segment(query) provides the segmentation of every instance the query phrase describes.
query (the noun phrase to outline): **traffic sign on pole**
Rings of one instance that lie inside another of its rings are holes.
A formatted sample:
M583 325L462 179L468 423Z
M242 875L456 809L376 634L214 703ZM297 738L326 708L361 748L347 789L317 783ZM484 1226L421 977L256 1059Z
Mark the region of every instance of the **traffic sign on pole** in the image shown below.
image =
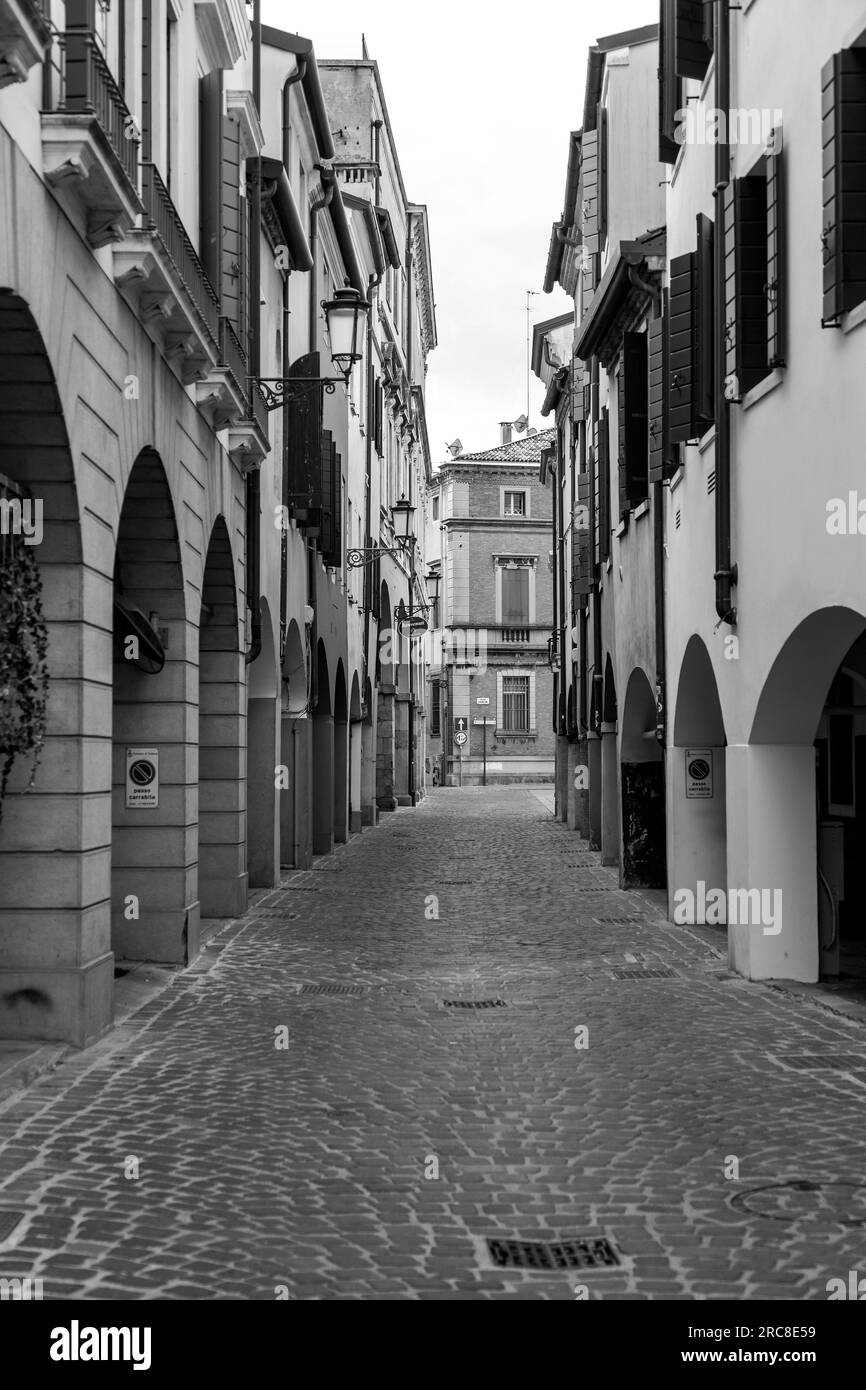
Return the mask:
M495 727L495 720L482 718L481 717L473 719L473 726Z

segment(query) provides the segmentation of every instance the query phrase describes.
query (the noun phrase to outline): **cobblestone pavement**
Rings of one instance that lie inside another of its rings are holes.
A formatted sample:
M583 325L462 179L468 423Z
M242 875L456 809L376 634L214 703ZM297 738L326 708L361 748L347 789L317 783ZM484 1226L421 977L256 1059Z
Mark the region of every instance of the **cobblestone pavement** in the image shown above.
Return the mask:
M214 935L200 960L95 1047L63 1062L0 1111L0 1210L25 1213L0 1253L0 1276L43 1277L45 1298L246 1299L302 1298L573 1299L582 1285L590 1298L729 1298L826 1299L826 1281L864 1267L863 1116L866 1046L863 1028L808 1001L728 975L720 934L669 925L652 899L617 890L614 875L547 811L542 797L520 788L439 790L415 811L401 811L259 901L249 915ZM590 1234L608 1235L622 1263L602 1269L511 1269L494 1265L485 1238L560 1242ZM841 1058L845 1069L801 1069L806 1054ZM443 1000L504 1000L487 1010L445 1006ZM320 985L350 987L354 993L299 992Z

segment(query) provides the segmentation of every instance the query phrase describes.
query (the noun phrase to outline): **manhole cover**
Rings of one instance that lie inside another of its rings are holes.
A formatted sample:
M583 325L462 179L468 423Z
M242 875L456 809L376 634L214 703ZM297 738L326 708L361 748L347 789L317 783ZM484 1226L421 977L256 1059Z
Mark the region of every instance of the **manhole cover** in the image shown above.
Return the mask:
M23 1218L24 1213L16 1211L0 1210L0 1243L8 1239Z
M736 1195L731 1201L732 1207L753 1215L786 1222L809 1221L826 1225L836 1224L848 1227L866 1225L866 1186L845 1182L822 1182L810 1180L798 1180L769 1185Z
M305 984L299 992L305 995L339 995L362 996L365 992L362 987L338 984Z
M617 969L613 971L614 978L620 980L643 979L667 979L678 978L674 970L666 968L636 968L632 969Z
M510 1267L528 1269L564 1269L607 1268L620 1266L620 1260L609 1239L605 1237L586 1237L553 1243L487 1238L487 1247L496 1267Z
M485 1000L443 1000L444 1007L471 1009L486 1009L496 1007L505 1007L505 1001L500 999L489 999Z
M778 1054L775 1059L786 1066L798 1070L820 1070L829 1069L845 1071L860 1070L866 1069L866 1059L847 1054L819 1055L790 1055Z

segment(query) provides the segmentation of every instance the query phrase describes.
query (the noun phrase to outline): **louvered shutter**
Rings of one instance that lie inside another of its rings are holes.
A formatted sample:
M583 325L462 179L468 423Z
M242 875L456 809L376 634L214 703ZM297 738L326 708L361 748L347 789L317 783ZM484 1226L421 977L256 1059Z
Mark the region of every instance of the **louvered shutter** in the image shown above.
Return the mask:
M587 252L593 254L599 252L599 154L598 150L599 136L597 130L584 132L582 143L582 164L583 228L583 244Z
M695 260L694 252L672 259L670 270L670 284L668 330L668 375L669 437L672 444L694 438L693 419L694 341L693 285Z
M694 306L695 350L694 427L697 436L713 423L715 414L714 347L714 332L715 328L714 225L711 219L704 214L697 214L697 249L695 267L695 301Z
M676 0L676 72L682 77L702 80L706 74L712 52L712 44L707 42L705 26L705 9L704 0Z
M573 397L573 419L576 424L585 421L587 416L587 393L588 373L579 360L575 359L572 365Z
M767 345L766 286L767 264L766 181L760 175L732 181L725 192L726 334L726 378L736 377L736 390L730 385L729 398L737 401L767 374Z
M648 327L648 420L649 442L649 484L663 481L665 474L665 430L664 373L665 319L663 314L651 321Z
M624 411L621 416L622 423L621 454L623 461L627 509L631 509L647 498L648 488L648 374L647 335L643 333L625 333L623 340L623 357Z
M221 271L219 291L224 313L232 322L245 350L247 346L243 331L244 235L241 217L246 208L240 197L240 165L241 159L239 122L224 114L222 120L221 193L222 221L222 242Z
M675 138L677 127L677 111L683 107L682 79L676 73L676 0L661 0L660 14L658 85L659 160L664 163L675 163L679 153L680 145Z
M608 111L599 104L597 117L598 125L598 221L599 251L604 244L607 232L608 216Z
M617 378L617 394L618 416L617 424L618 438L618 512L620 521L627 522L630 508L628 484L626 438L626 406L625 363L623 359Z
M591 480L589 474L579 474L577 481L578 494L573 536L573 592L576 597L587 595L591 591L592 581L592 561L591 548L592 538L590 528Z
M335 464L336 450L331 432L323 429L320 458L321 523L319 546L320 553L326 564L332 563L335 533L334 516L334 490L333 473Z
M299 524L318 525L318 513L311 515L312 510L321 507L320 463L322 447L322 397L321 388L299 390L290 399L288 414L288 434L284 475L284 505L294 507ZM290 377L317 378L321 375L319 354L314 352L297 359L290 367Z
M862 49L850 49L835 55L822 71L823 163L824 323L833 323L842 314L866 300L866 52Z
M766 296L768 365L771 369L784 366L786 354L785 333L785 216L784 161L781 131L773 131L766 158L767 238L767 267Z
M605 407L598 422L598 446L597 469L598 479L597 502L597 513L599 520L599 559L601 563L609 558L611 545L610 534L611 530L610 491L609 410Z

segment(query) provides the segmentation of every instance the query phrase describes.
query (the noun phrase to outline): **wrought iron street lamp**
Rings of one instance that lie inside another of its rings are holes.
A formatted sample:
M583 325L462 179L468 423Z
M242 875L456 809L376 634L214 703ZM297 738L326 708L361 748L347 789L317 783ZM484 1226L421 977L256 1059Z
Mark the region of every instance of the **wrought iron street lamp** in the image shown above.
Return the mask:
M310 377L250 378L259 387L267 409L271 411L313 388L322 387L327 394L334 394L337 384L348 385L353 367L362 358L363 325L370 306L353 287L337 289L332 300L321 302L325 315L332 360L341 375L336 377Z

